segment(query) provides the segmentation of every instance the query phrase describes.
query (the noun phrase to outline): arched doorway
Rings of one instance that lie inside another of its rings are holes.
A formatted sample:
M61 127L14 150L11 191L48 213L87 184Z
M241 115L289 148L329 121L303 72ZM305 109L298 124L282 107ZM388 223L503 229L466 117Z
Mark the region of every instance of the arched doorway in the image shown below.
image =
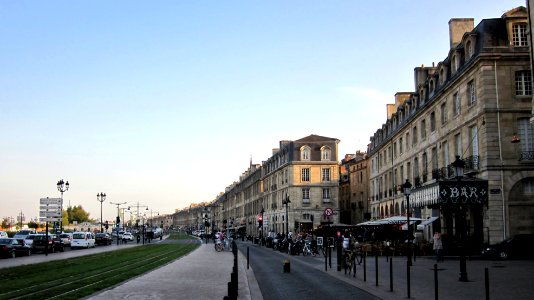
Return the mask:
M508 208L509 232L510 236L526 233L534 233L534 218L531 217L534 215L534 177L527 177L529 178L524 178L516 183L512 188L509 194L508 203Z

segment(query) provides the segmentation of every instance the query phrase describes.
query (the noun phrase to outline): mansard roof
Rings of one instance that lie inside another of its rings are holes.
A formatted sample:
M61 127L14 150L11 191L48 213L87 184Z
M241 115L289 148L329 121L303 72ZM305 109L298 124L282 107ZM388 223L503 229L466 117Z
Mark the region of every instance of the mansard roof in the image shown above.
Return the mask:
M312 134L306 137L296 140L294 141L297 143L313 143L317 142L334 141L338 141L338 139L321 136Z

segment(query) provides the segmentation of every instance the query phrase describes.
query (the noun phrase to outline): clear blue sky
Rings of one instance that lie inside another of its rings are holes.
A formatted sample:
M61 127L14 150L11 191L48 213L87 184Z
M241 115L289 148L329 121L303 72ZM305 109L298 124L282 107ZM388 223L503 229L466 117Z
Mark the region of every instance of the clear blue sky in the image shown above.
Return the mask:
M104 219L113 219L117 208L108 202L140 203L159 213L171 213L194 202L211 201L247 169L251 157L255 164L267 159L280 140L296 140L312 133L340 139L339 156L365 149L370 137L386 120L386 103L392 103L396 92L414 90L413 68L443 60L449 52L448 21L456 17L473 17L476 25L484 18L499 18L506 10L527 5L525 1L480 0L472 1L288 1L0 1L0 217L15 217L21 212L28 218L38 217L40 197L59 197L55 182L62 178L70 182L71 188L65 195L65 203L83 206L95 219L100 217L100 205L95 194L105 192L109 196L104 205Z

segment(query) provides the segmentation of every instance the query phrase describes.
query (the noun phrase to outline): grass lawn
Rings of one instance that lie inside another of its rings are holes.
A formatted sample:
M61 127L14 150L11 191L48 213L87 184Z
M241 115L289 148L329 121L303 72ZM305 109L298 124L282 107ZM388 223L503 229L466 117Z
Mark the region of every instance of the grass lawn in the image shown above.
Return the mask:
M72 299L78 299L89 295L117 284L168 263L190 252L199 246L198 242L192 240L189 242L185 240L192 239L183 233L173 233L164 243L148 244L136 247L113 251L36 264L0 269L0 299L45 299L49 298Z

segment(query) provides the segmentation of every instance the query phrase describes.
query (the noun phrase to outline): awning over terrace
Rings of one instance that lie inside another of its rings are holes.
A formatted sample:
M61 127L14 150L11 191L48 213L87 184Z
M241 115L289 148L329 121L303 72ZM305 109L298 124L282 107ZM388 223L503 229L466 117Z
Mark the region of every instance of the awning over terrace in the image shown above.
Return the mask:
M424 228L428 225L432 223L438 219L440 218L438 217L429 217L421 222L421 223L417 225L417 230L424 230Z
M394 217L390 217L378 220L374 220L361 223L357 224L357 226L371 226L392 225L401 225L407 223L407 217L405 216L392 216ZM417 221L421 221L424 219L418 218L410 217L410 224L412 224Z

